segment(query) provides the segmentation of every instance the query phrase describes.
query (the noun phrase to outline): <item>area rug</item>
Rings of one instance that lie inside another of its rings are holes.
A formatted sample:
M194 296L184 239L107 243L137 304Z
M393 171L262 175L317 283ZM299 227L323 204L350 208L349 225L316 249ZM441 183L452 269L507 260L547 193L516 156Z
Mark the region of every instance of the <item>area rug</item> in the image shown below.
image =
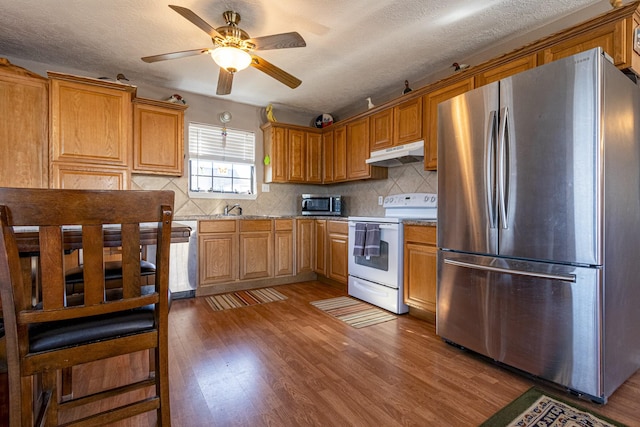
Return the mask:
M522 427L526 426L567 427L625 427L625 425L612 420L606 417L599 415L588 409L581 407L557 397L553 397L538 389L533 387L484 422L480 427Z
M254 305L276 301L286 300L288 298L281 293L271 288L263 288L261 289L249 290L217 295L206 297L206 300L213 310L217 311Z
M317 308L355 328L361 328L397 319L396 316L384 310L350 297L338 297L336 298L316 301L309 303Z

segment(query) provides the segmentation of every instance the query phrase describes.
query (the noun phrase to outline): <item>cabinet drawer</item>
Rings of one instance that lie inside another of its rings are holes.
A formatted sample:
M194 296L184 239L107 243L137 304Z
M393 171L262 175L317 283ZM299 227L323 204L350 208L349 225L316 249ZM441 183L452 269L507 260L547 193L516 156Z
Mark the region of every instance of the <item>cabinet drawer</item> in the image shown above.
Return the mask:
M198 233L232 233L236 231L236 220L207 220L205 221L199 221L198 228Z
M431 244L436 245L436 226L428 226L412 225L408 225L404 227L404 241L410 241Z
M346 221L327 221L327 229L329 233L341 234L348 235L348 222Z
M292 231L293 229L293 219L276 219L275 221L274 219L275 226L275 230L278 231Z
M271 231L272 227L272 219L265 219L263 220L243 220L239 221L240 232L250 232L267 231Z

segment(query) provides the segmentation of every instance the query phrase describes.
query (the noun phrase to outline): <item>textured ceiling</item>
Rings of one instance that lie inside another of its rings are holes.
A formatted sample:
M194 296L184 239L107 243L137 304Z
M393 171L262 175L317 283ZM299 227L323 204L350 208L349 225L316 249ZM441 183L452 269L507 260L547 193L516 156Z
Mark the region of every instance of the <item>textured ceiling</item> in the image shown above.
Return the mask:
M0 0L0 55L48 64L56 72L55 66L84 70L89 77L114 76L123 72L134 86L147 84L215 97L218 67L207 54L149 64L141 61L141 57L169 52L212 47L212 41L208 35L171 9L167 4L176 4L190 9L215 28L224 25L222 14L226 9L241 13L240 27L254 37L293 31L300 32L308 45L303 48L263 51L259 53L263 58L301 79L303 85L293 90L253 68L236 73L228 100L262 106L272 103L311 112L333 112L374 94L403 89L403 80L415 81L446 69L455 61L461 62L496 43L536 29L547 23L591 5L609 2L589 0L408 0L400 1L376 0L174 0L169 3L155 0Z

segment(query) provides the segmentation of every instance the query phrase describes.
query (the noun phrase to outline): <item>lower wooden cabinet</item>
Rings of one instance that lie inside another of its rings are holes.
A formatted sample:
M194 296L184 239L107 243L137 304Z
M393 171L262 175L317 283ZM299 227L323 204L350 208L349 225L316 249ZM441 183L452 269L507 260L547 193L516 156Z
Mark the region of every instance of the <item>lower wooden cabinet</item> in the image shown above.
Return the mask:
M404 303L412 307L435 313L436 309L436 284L437 258L436 235L436 227L432 226L410 225L404 225Z
M262 220L245 220L239 221L239 279L242 280L273 277L273 235L272 231L273 221L270 219Z
M198 254L199 286L206 286L232 282L238 279L238 238L236 222L231 220L219 221L211 220L213 221L200 221L198 227Z
M315 220L315 262L314 271L318 274L325 276L327 276L326 242L327 230L327 220Z
M296 274L309 272L313 272L315 262L314 257L314 246L315 240L314 236L315 232L315 219L296 219Z
M291 276L294 274L294 219L276 219L274 222L275 233L274 231L274 277Z
M348 282L348 222L344 221L330 221L327 221L327 258L328 263L327 270L327 276L336 281L346 285Z

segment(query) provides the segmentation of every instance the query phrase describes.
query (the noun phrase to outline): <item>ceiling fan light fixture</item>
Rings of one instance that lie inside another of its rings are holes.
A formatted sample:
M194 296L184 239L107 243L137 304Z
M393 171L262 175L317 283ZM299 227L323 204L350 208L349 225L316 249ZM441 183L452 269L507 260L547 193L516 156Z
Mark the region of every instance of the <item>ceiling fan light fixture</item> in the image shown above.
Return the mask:
M243 50L229 46L225 46L223 47L218 47L211 52L212 59L216 62L217 65L231 73L234 73L242 70L248 67L251 63L252 59L250 54Z

